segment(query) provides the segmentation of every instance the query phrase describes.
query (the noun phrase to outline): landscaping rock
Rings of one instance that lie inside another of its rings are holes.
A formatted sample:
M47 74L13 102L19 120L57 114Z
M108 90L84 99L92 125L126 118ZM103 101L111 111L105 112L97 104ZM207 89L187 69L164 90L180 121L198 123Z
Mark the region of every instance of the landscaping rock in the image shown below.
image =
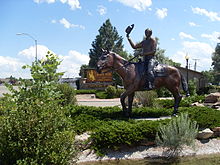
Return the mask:
M217 93L212 93L208 95L205 99L205 103L215 103L219 101L220 99L220 92L215 92Z
M80 135L76 135L75 137L75 141L87 141L89 138L91 133L87 132L84 133Z
M212 131L208 128L200 131L199 132L197 136L197 139L199 139L203 140L208 139L212 136L214 132Z
M220 101L219 101L215 103L210 107L218 110L220 110Z
M205 107L205 105L201 103L197 102L194 103L192 103L191 106L192 106Z
M214 132L213 136L216 137L220 137L220 127L216 127L211 130Z

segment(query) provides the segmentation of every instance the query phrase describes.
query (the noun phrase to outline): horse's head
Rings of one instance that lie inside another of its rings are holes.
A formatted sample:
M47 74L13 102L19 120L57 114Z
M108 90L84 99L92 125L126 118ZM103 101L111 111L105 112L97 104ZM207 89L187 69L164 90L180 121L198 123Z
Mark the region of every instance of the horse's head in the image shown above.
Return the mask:
M114 61L113 53L108 51L109 50L102 50L102 53L98 60L97 65L97 72L100 73L101 73L101 72L103 69L112 68L114 63L113 61Z

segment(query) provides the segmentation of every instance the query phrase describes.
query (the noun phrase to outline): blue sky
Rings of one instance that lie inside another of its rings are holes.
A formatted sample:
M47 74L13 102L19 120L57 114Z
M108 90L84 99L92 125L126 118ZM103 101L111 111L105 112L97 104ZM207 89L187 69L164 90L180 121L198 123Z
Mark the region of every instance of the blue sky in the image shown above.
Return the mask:
M165 55L175 61L181 63L185 68L185 57L188 53L191 70L194 69L195 59L199 59L197 62L197 71L208 70L211 68L211 57L216 45L220 41L218 38L220 35L220 6L219 0L183 0L179 1L169 0L0 0L0 34L1 38L0 43L0 79L11 76L28 78L31 74L27 71L20 68L25 64L29 64L35 59L35 44L33 39L26 35L15 35L18 33L28 33L38 41L38 58L43 58L47 50L50 50L59 56L63 61L58 71L66 71L64 77L74 77L78 76L80 66L83 64L88 64L89 58L88 53L101 25L109 18L113 26L115 26L120 36L123 36L124 49L130 53L134 53L126 39L125 28L129 25L134 23L135 27L130 36L134 42L138 42L143 38L145 29L150 27L153 31L153 37L158 37L160 42L159 47L166 50Z

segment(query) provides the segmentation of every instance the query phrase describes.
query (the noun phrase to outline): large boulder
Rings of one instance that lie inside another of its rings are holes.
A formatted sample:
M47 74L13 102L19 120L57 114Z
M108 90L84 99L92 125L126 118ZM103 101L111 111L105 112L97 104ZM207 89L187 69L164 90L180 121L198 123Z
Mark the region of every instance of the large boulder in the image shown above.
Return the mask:
M197 136L197 139L199 139L203 140L208 139L213 135L213 131L212 131L208 128L205 129L200 131L199 132Z
M206 103L215 103L219 101L220 101L220 92L215 92L217 93L212 93L207 96L206 95L205 102Z
M213 136L218 137L220 137L220 127L216 127L211 130L215 133L214 134Z

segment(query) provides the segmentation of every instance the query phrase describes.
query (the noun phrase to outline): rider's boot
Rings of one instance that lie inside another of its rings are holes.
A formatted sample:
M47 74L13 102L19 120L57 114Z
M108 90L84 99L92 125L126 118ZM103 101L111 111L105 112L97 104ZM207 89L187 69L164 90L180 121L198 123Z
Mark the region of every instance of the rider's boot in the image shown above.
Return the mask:
M149 81L148 85L148 89L151 90L155 88L154 83L150 81Z

